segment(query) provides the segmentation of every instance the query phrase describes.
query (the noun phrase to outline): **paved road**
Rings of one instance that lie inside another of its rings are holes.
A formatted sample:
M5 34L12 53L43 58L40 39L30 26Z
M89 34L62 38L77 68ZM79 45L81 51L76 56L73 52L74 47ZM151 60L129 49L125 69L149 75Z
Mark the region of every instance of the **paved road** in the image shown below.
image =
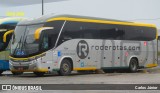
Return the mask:
M22 75L17 76L13 75L8 71L3 73L1 77L0 75L0 84L143 84L160 84L160 67L155 67L157 68L153 68L142 70L138 71L140 72L134 73L120 72L100 74L83 74L73 73L72 75L68 76L57 76L59 75L55 73L51 74L47 74L43 77L37 77L32 73L25 73Z
M16 76L12 75L9 71L4 72L0 78L0 84L160 84L160 68L158 65L158 67L146 69L140 70L136 73L118 72L113 73L95 74L80 74L73 72L73 74L69 76L58 76L58 74L56 73L51 74L47 74L43 77L37 77L32 73L25 73L22 75ZM99 90L101 91L91 90L80 91L72 90L73 91L65 90L65 93L83 93L81 92L88 93L110 93L130 93L151 93L149 92L159 93L159 91L142 91L136 90L138 91L127 91L119 90L121 91L115 90L116 91L108 90ZM44 92L51 93L64 93L64 91L60 90L56 91L46 91ZM26 91L28 92L22 91L26 93L42 93L45 91ZM21 93L23 92L12 91L0 91L0 92L9 93Z
M59 75L55 73L51 75L49 74L47 74L43 77L37 77L32 73L25 73L22 75L16 76L12 75L9 71L4 72L0 78L0 84L160 84L160 67L155 67L157 68L152 68L138 71L137 73L130 73L122 72L116 73L118 72L113 73L95 74L81 74L73 73L72 75L68 76L57 76ZM159 91L153 90L154 91L144 90L138 90L134 91L132 90L128 91L122 90L98 90L85 90L81 91L73 90L64 90L66 91L59 90L55 90L53 91L22 91L24 92L16 91L0 91L0 92L7 93L41 93L45 92L50 93L83 93L81 92L88 93L127 93L151 93L149 92L159 93Z

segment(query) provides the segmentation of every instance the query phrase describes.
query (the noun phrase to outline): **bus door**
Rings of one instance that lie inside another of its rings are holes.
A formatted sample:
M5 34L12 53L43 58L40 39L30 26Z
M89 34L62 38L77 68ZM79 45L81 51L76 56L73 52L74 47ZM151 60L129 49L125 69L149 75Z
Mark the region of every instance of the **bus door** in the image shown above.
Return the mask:
M43 65L47 67L53 65L52 63L53 61L52 62L53 58L53 54L51 48L51 43L52 45L51 40L51 36L50 32L49 34L50 30L46 30L42 32L40 40L40 51L46 51L46 53L44 57L42 59L42 64L43 62L48 64L44 65L46 64Z

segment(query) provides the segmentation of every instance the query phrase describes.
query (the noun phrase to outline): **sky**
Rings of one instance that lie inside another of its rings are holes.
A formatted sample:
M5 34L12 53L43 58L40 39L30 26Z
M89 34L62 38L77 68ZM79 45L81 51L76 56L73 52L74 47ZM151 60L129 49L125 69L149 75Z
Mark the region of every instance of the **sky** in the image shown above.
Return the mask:
M46 1L44 5L44 15L51 14L69 14L78 15L95 17L115 19L129 21L138 22L142 22L156 24L157 28L160 28L160 0L60 0L56 0L56 2L47 2L47 0ZM30 18L34 18L42 16L41 6L40 2L38 5L37 3L35 4L29 3L29 5L13 5L9 2L8 1L8 5L6 5L0 1L0 16L5 16L7 11L19 12L23 12L25 13L25 17ZM18 0L22 2L24 1L22 0Z

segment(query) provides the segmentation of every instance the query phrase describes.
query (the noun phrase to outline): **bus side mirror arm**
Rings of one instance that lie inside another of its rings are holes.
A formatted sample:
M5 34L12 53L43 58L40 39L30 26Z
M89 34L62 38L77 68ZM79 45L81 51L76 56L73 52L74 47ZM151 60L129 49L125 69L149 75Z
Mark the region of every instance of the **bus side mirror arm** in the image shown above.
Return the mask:
M43 27L39 28L35 31L34 36L35 41L36 40L39 40L42 30L43 31L50 29L54 29L54 27Z
M7 35L13 33L14 31L15 30L10 30L6 32L3 36L3 42L6 42L7 40Z

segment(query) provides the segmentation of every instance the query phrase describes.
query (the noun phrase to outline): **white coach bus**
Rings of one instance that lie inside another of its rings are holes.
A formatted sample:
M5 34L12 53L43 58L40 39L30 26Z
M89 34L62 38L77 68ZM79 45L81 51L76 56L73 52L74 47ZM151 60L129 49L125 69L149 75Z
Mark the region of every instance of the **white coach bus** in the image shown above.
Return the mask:
M14 31L14 35L11 42L10 66L11 72L34 72L36 75L41 76L48 72L57 71L61 75L69 75L73 71L84 71L89 70L94 71L98 69L102 69L105 73L109 69L126 68L132 72L136 72L140 68L149 67L153 67L157 66L157 38L158 38L156 26L152 24L148 24L129 22L114 20L105 19L89 17L69 15L62 15L58 16L45 16L38 19L27 21L20 22Z

